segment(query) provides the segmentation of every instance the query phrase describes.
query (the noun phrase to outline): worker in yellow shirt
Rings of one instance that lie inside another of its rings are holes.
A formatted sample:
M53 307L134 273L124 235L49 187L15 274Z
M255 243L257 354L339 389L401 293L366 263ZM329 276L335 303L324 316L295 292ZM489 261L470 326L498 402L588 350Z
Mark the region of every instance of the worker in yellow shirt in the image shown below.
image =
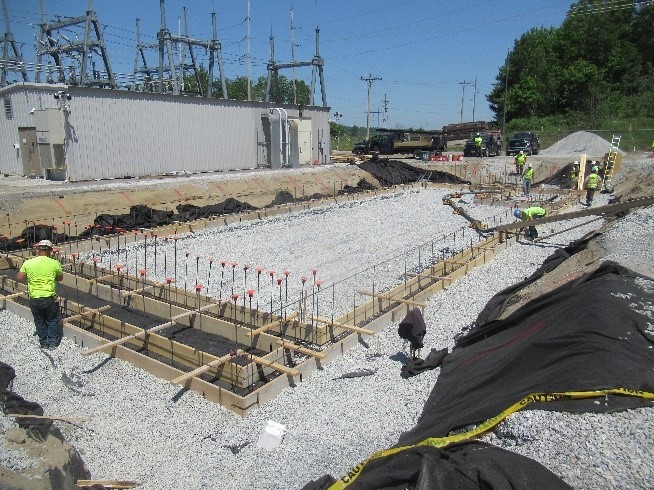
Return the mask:
M29 305L33 316L37 334L42 348L54 351L59 345L62 337L61 316L59 305L56 300L56 282L63 280L63 272L60 262L52 258L53 246L50 240L42 240L36 244L37 256L26 260L22 265L16 277L18 281L27 280L29 299Z

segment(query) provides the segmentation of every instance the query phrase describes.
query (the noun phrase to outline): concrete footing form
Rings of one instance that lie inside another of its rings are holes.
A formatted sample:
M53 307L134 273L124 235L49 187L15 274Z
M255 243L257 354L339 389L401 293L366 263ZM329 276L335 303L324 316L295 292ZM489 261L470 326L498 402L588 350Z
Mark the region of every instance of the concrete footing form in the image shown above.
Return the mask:
M243 214L226 216L120 235L111 235L59 244L60 256L65 272L60 291L60 301L64 315L64 334L84 349L82 356L101 351L121 359L179 386L181 390L190 389L242 416L276 396L284 388L301 383L310 373L382 329L390 322L400 320L410 308L423 308L428 297L443 289L476 267L491 261L499 250L516 242L516 229L487 234L483 231L512 221L510 205L503 198L501 188L448 188L459 195L467 193L478 202L498 206L498 217L488 224L466 215L473 233L460 231L457 247L445 255L428 248L411 256L414 263L404 264L405 271L392 287L376 289L375 283L357 285L357 296L366 298L345 312L322 311L306 305L313 302L315 291L304 294L298 302L283 302L279 281L280 301L277 308L264 311L252 307L253 292L216 298L202 293L202 287L180 287L174 280L153 281L143 272L126 273L120 266L102 267L97 260L81 260L97 253L126 249L145 240L156 250L157 240L190 232L219 228L235 222L243 222L302 211L338 201L334 199L282 206ZM0 307L31 319L25 285L14 281L15 272L30 255L28 250L7 254L5 274L0 277ZM556 199L547 200L555 194L541 193L540 205L544 204L553 212L578 199L578 193L556 190ZM433 185L428 182L351 196L342 196L339 200L365 199L403 190L422 191ZM456 204L453 193L443 200L446 212L467 213ZM444 230L444 234L453 234L457 243L456 230Z

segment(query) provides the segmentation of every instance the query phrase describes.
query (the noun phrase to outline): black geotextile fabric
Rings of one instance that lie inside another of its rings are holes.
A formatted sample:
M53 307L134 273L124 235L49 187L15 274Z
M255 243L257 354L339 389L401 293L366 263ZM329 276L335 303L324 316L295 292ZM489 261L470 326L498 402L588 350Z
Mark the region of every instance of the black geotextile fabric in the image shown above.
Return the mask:
M7 251L31 247L36 243L44 239L47 239L53 242L53 244L59 243L68 240L69 236L64 233L57 233L57 227L41 224L36 224L24 229L19 236L6 239L0 239L0 250Z
M444 449L428 446L411 448L398 453L369 461L351 484L346 488L354 490L403 489L409 488L417 490L468 490L485 489L508 490L549 489L568 489L572 488L545 467L533 460L518 454L478 441L474 441L452 445ZM327 475L304 486L302 490L326 490L335 480ZM346 482L355 474L351 473L342 477Z
M429 437L445 436L452 431L487 420L532 393L582 391L621 388L638 391L654 392L654 334L643 311L654 302L653 281L612 262L605 262L596 271L585 275L531 301L505 319L493 321L477 326L466 338L465 347L458 346L444 359L440 374L415 427L400 437L398 446L415 444ZM654 406L651 401L631 396L614 396L583 400L563 400L529 404L526 408L559 411L609 412L635 407Z
M585 249L590 241L600 235L601 233L593 231L572 242L566 247L558 249L546 259L542 265L528 277L522 281L508 287L494 295L487 303L476 319L475 325L480 325L497 319L503 312L506 308L508 303L515 294L522 289L537 280L545 274L552 271L568 258ZM465 338L458 338L455 345L464 345Z
M426 179L432 182L458 184L470 184L470 181L464 180L456 176L446 172L438 171L430 171L416 167L404 162L397 160L392 160L381 159L377 160L370 160L359 164L358 167L368 172L374 177L384 186L388 186L413 183L421 179Z
M43 409L38 403L26 401L21 396L10 391L10 387L15 376L15 370L8 364L0 362L0 406L5 414L37 415L42 417L43 413ZM16 422L21 428L25 429L27 434L34 439L40 441L45 440L52 425L52 420L46 419L22 418L16 418Z
M130 207L130 212L126 214L99 214L94 221L94 225L79 235L85 237L97 235L113 234L119 231L134 230L144 228L153 228L179 222L186 222L198 219L219 215L239 213L259 209L246 202L241 202L231 197L220 203L203 206L198 206L187 204L181 204L176 207L177 215L172 211L154 209L144 205L135 205Z

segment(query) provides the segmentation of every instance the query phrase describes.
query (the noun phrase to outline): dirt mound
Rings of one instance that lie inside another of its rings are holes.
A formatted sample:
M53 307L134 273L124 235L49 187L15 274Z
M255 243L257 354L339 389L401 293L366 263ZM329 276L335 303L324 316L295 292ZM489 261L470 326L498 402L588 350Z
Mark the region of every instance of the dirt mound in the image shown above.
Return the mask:
M539 152L543 155L556 156L577 156L582 153L588 154L588 157L601 158L610 148L610 142L593 133L584 131L578 131L567 136L557 142L546 149ZM622 150L618 150L623 154Z

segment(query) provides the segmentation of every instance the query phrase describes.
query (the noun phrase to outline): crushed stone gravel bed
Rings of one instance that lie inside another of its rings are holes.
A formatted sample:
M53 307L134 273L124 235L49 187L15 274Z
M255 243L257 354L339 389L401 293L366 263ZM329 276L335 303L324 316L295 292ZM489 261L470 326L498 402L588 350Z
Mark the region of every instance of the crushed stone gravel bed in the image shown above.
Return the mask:
M401 433L413 426L438 376L438 369L405 380L400 377L403 342L398 336L396 322L344 354L243 419L193 392L180 393L180 388L102 353L82 358L79 348L66 338L58 350L45 354L34 339L32 323L3 310L0 315L3 332L0 359L16 368L13 390L25 398L40 403L48 415L90 418L90 422L79 427L56 422L68 441L78 449L95 479L137 480L145 490L168 488L282 489L297 488L327 472L337 477L374 452L394 444ZM577 488L649 488L654 474L653 446L654 410L641 409L611 414L572 414L530 411L515 414L486 437L488 441L532 457ZM472 322L495 292L527 277L557 248L601 226L601 219L536 243L520 242L501 251L492 262L475 270L429 300L424 316L428 327L423 352L454 346L453 337ZM430 206L418 201L429 193L409 193L369 205L333 210L343 218L356 211L356 223L371 223L376 235L348 234L348 246L357 252L354 265L339 266L346 258L342 248L326 241L320 248L321 270L330 281L339 278L340 270L384 259L391 248L395 252L415 240L428 239L433 217L418 208L410 213L388 215L380 210L395 204ZM309 242L320 215L309 213L286 221L269 223L276 236L275 243L252 244L256 251L246 252L251 235L240 236L244 256L234 255L229 259L254 261L275 268L293 267L296 275L315 263L315 258L296 263L282 253L302 247L302 236ZM630 249L639 251L633 262L652 261L651 241L652 227L642 226L654 219L654 209L650 207L623 218L623 229L610 239L618 242L612 258L626 258ZM200 236L215 256L237 249L240 233L248 232L247 227L220 232L214 237ZM270 419L287 427L281 446L272 450L259 448L256 441ZM584 222L590 217L540 227L541 237ZM0 445L0 461L11 460L13 465L29 464ZM336 380L342 374L365 368L374 371L374 375ZM388 280L389 271L375 268L379 285ZM78 379L75 392L63 380ZM608 196L598 195L596 205L606 204ZM8 427L7 416L0 415L1 427ZM442 207L437 193L428 197ZM254 234L265 233L266 226L258 226ZM416 232L399 242L408 229ZM293 233L278 233L291 225ZM288 245L283 241L285 235L295 241ZM192 253L208 254L198 246ZM232 448L245 444L236 454Z

